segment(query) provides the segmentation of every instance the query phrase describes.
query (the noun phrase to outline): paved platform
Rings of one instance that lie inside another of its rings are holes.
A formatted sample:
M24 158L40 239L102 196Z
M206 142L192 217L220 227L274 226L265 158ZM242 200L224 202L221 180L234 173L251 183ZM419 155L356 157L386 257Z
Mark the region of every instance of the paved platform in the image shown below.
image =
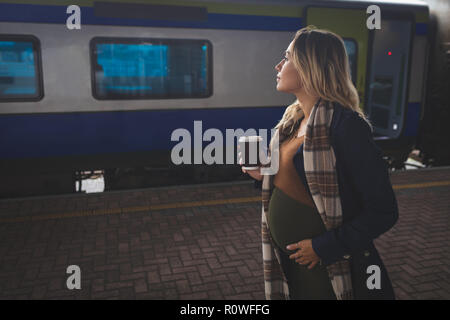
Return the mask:
M260 195L251 182L144 189L96 194L56 196L9 200L0 200L0 299L264 299L260 225L261 210ZM389 272L398 299L450 299L450 252L448 248L450 232L450 167L396 172L390 174L399 205L400 215L397 225L374 241ZM66 286L68 265L78 265L81 269L81 290L68 290Z

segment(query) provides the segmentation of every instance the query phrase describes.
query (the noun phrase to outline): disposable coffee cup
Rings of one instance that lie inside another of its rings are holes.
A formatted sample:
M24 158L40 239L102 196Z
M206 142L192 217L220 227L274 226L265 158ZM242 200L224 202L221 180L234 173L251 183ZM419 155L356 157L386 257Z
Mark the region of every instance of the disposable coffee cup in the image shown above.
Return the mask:
M261 136L243 136L239 138L239 142L241 150L242 158L243 161L242 168L246 170L257 170L260 166L260 160L259 158L261 141L263 140Z

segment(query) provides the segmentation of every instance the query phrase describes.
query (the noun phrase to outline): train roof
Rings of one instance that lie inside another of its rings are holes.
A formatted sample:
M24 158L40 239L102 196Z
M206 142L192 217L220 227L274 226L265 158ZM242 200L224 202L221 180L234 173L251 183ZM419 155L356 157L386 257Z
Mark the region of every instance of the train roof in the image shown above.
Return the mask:
M309 7L366 8L370 5L377 5L381 8L399 12L407 9L415 13L417 22L426 23L429 15L428 5L424 1L414 0L278 0L197 0L193 1L167 0L113 0L105 1L82 0L0 0L0 22L65 23L67 18L66 7L77 3L82 9L82 19L84 24L134 26L184 27L200 28L245 29L291 31L298 29L298 18L304 19L305 9ZM159 7L170 7L169 14L177 18L163 19L157 14ZM256 24L248 20L248 15L257 20ZM263 25L267 23L267 28Z
M359 6L363 7L371 4L382 5L408 6L423 7L428 7L427 2L420 0L196 0L192 1L186 0L133 0L109 0L99 2L117 3L140 4L188 5L200 5L209 3L216 4L223 4L228 6L239 5L261 5L284 6L286 5L291 6L324 5L344 5ZM0 0L0 4L5 3L23 4L44 5L64 5L68 6L73 4L81 6L93 6L97 0Z

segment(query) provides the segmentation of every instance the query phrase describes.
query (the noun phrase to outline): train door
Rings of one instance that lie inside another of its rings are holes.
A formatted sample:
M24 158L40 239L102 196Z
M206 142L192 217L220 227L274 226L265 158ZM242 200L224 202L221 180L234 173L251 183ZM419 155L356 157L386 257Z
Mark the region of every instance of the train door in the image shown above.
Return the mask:
M413 18L401 18L398 13L395 17L389 17L388 13L383 12L381 22L381 29L371 31L371 56L368 67L368 91L367 102L369 117L374 127L374 134L389 139L394 139L400 137L403 127L405 126L407 98L407 90L409 75L409 64L413 31Z
M367 14L365 9L332 8L318 7L308 7L306 11L306 19L307 25L314 25L320 28L325 28L338 34L343 38L349 57L352 74L352 78L357 78L354 82L359 94L361 107L370 120L374 128L374 136L386 139L394 139L400 136L405 122L407 99L407 88L409 76L409 64L413 31L413 17L399 12L394 15L390 12L382 11L381 15L381 29L369 30L366 26Z
M343 38L344 42L349 58L352 80L359 94L361 108L365 111L364 101L366 86L366 72L368 51L369 35L369 30L365 27L367 17L365 10L357 9L327 8L329 7L307 7L305 12L306 20L306 25L311 25L331 31L339 35Z

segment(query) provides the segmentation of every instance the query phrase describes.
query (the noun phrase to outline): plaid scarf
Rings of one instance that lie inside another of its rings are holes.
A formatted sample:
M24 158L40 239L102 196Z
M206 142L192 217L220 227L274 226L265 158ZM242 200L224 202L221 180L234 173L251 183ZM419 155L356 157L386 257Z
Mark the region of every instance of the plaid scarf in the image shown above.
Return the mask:
M335 166L335 155L330 143L330 139L328 134L334 110L332 103L319 99L312 109L307 125L303 149L305 173L310 190L316 207L327 230L335 228L342 224L342 212ZM281 266L280 253L270 234L267 221L270 197L274 188L273 181L274 175L264 175L262 186L262 241L265 290L266 299L290 299L287 280ZM336 296L338 300L353 299L350 266L348 260L340 260L326 267ZM274 134L278 136L279 146L289 136L281 130L277 129ZM278 150L272 150L270 146L268 152L268 156L278 156ZM299 126L300 120L294 125L294 129ZM292 126L292 120L286 127ZM304 115L301 109L302 116L301 120ZM270 166L270 163L263 166Z

